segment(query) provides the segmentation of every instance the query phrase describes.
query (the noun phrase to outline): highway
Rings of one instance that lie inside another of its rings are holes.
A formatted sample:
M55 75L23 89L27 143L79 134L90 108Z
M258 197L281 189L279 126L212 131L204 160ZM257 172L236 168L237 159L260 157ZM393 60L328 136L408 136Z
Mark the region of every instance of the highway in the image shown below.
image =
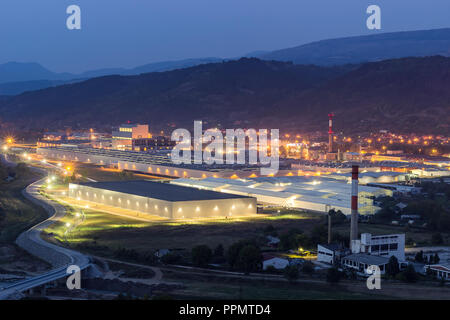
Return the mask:
M90 258L78 252L69 249L63 248L45 241L41 237L41 231L45 229L55 222L65 216L66 212L64 206L50 200L41 195L38 191L41 186L45 183L46 179L44 178L29 185L23 192L24 197L36 204L42 206L49 214L49 218L19 235L16 240L16 244L31 254L40 258L46 261L52 265L52 270L41 275L20 281L0 289L0 300L10 297L14 298L17 293L57 280L68 276L66 270L69 265L76 265L82 270L88 268L91 262ZM46 171L38 168L31 169L47 173Z

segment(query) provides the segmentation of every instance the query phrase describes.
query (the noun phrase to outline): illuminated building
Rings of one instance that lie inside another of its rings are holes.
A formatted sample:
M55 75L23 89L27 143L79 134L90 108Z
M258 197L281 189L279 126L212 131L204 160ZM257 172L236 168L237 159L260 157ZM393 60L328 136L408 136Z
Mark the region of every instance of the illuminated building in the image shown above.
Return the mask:
M226 217L245 216L256 214L257 206L256 199L252 197L228 194L205 190L198 190L166 183L154 182L143 180L131 180L129 181L107 182L94 182L74 184L69 184L69 197L79 200L92 202L97 204L130 210L144 214L160 216L169 219L183 219L217 217Z
M117 130L112 132L112 148L122 150L131 150L133 145L133 140L137 139L152 138L151 134L149 133L149 129L148 125L136 124L122 124Z

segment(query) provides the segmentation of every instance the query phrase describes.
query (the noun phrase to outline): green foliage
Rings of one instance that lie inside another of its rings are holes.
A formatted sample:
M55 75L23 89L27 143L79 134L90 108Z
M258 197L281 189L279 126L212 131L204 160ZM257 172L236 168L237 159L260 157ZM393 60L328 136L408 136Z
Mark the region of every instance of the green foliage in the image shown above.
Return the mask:
M424 257L422 249L421 251L417 252L415 256L415 261L421 263L425 262L424 261Z
M334 211L336 210L332 209L329 211L329 215L331 215L332 226L333 225L334 225L346 222L347 220L346 216L340 210ZM325 218L328 219L328 217Z
M227 252L227 260L231 268L233 269L237 268L238 261L240 252L243 247L249 244L253 244L255 242L246 240L242 240L232 244L228 249Z
M339 282L341 278L341 273L337 268L333 267L327 270L326 278L326 281L329 283L334 284Z
M419 276L415 270L413 265L412 264L408 264L407 268L404 271L397 274L396 279L401 281L410 283L415 282L418 280Z
M245 246L240 250L237 263L238 268L246 273L257 271L260 267L262 262L262 257L259 248L255 246L250 244Z
M216 248L214 250L214 256L219 257L223 257L224 255L224 248L222 244L218 244Z
M442 228L448 227L440 225L441 219L441 215L443 215L444 211L442 204L432 200L428 199L423 199L411 202L408 205L403 211L404 214L417 214L424 218L428 223L428 227L432 230L442 230Z
M165 264L178 264L182 261L182 257L179 255L175 253L170 252L161 257L161 262Z
M299 273L298 266L296 265L289 265L287 266L286 266L283 273L285 278L291 282L292 282L298 279L299 277Z
M314 273L314 266L312 262L308 261L306 261L303 265L301 271L306 274L307 274L311 275L310 274Z
M389 276L394 277L400 272L398 259L394 256L391 256L389 259L388 263L386 266L386 274Z
M436 232L432 234L431 241L433 245L438 245L443 243L444 242L441 233L437 232Z
M208 246L204 245L198 245L192 249L191 256L192 254L192 261L194 265L202 267L207 265L210 263L212 256L212 252L210 248Z

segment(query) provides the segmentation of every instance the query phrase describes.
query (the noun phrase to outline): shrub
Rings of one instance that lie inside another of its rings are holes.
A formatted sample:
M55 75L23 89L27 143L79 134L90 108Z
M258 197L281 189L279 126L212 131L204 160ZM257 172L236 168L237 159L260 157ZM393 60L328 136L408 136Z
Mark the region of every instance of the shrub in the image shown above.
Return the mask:
M192 261L194 265L199 266L205 266L209 264L212 256L212 252L210 248L208 246L204 245L200 245L193 248L191 253L192 255Z
M295 281L299 277L299 273L298 266L294 265L289 265L285 267L284 272L284 277L291 282Z
M337 268L333 267L333 268L328 269L326 276L326 281L330 283L337 283L340 281L341 277L341 273Z

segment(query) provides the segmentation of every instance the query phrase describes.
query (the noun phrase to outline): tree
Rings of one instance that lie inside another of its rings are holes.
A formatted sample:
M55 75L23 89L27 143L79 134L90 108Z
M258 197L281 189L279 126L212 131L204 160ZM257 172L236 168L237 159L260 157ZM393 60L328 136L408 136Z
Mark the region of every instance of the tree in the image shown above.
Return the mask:
M438 264L440 262L440 258L438 254L436 252L433 259L433 263L436 264Z
M182 259L180 255L170 252L161 257L161 262L165 264L176 264L180 263Z
M290 282L293 282L298 279L299 275L298 265L289 265L285 267L284 271L284 275L286 279Z
M422 250L418 252L417 252L415 256L415 261L421 263L425 262L424 261L423 251Z
M431 240L432 244L434 245L438 245L443 243L443 238L441 234L442 233L437 232L435 233L433 233Z
M240 252L241 249L245 246L252 243L252 242L244 240L242 240L232 244L228 249L227 252L227 260L231 268L233 269L237 268L238 261Z
M398 260L395 256L391 256L386 267L386 274L392 277L394 277L400 272Z
M262 256L261 256L259 248L254 245L246 245L240 250L238 260L238 268L243 271L247 274L260 268L262 261Z
M415 270L413 265L412 264L408 264L407 268L402 272L398 274L396 278L399 280L406 282L410 282L408 283L414 282L418 280L418 275Z
M340 282L341 274L337 268L333 267L329 269L328 270L326 276L326 280L328 283L332 283L332 284Z
M214 253L214 255L219 257L223 257L224 255L224 248L222 244L220 244L215 248Z
M306 261L303 265L301 270L303 273L311 275L314 271L314 266L312 262L308 261Z
M192 254L192 261L194 265L199 266L207 266L210 261L212 256L212 252L210 248L208 246L204 245L198 245L192 249L191 256Z

